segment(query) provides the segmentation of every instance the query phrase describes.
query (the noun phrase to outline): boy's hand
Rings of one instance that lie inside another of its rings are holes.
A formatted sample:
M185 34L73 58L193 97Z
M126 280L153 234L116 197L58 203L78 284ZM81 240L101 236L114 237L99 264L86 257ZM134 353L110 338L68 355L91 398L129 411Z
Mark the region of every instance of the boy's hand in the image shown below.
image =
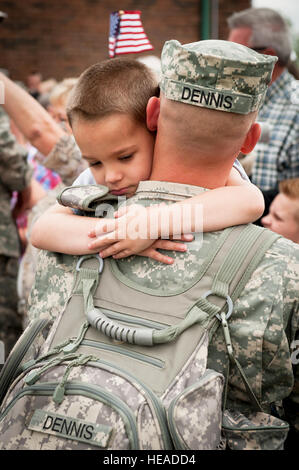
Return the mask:
M135 254L141 256L148 257L165 264L173 264L174 259L158 251L158 249L171 250L176 251L183 252L187 251L187 246L177 241L167 240L155 240L152 246L143 251ZM128 256L121 253L117 255L113 256L113 258L118 259ZM186 241L192 241L193 237L190 234L190 237L185 235ZM184 239L184 237L181 238Z
M132 205L132 206L121 208L116 214L116 219L101 220L94 229L89 234L90 238L98 237L95 241L91 242L88 247L93 250L98 249L102 258L110 256L118 259L132 255L137 254L144 256L150 257L156 260L170 265L174 260L168 256L161 254L156 248L179 251L186 251L186 245L176 242L168 240L157 240L159 233L157 225L158 221L153 215L157 215L158 206L154 206L149 208L145 208L139 205ZM190 241L194 238L192 235L177 236L177 240Z
M150 215L150 208L145 208L139 205L133 205L128 207L124 207L117 211L114 219L103 219L98 222L93 230L87 235L92 238L96 238L89 246L90 249L101 249L117 242L121 243L120 248L124 249L126 247L132 250L135 246L137 251L131 251L131 254L142 251L152 245L154 241L159 238L159 234L154 222ZM111 252L109 255L116 254Z
M174 261L174 259L157 251L157 249L171 250L175 251L184 252L187 250L187 246L183 244L178 241L166 240L146 240L151 243L151 246L141 251L137 244L132 248L125 244L129 240L124 240L124 244L117 242L100 252L100 257L105 258L111 256L115 259L119 259L127 257L133 255L138 255L151 258L163 263L168 264L172 264ZM188 241L192 241L193 235L187 236L182 236L182 240Z

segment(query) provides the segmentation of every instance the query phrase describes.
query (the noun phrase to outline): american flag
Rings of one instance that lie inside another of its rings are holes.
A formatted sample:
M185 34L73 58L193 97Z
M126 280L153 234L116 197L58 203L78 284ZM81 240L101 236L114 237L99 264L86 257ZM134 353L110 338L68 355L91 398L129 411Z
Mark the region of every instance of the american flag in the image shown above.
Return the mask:
M137 53L153 49L153 47L150 43L144 31L141 20L141 11L120 11L117 11L110 14L109 52L109 57L112 58L116 55L122 54Z

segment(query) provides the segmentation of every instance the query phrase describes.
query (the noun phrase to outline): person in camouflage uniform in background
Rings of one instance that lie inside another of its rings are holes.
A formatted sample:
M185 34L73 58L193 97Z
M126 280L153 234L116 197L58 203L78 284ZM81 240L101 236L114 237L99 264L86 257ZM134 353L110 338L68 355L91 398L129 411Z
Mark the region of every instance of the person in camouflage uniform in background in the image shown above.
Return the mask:
M0 227L0 355L0 368L22 331L26 320L22 322L22 315L26 309L18 307L17 278L18 274L21 249L16 225L11 212L11 199L13 191L24 192L19 195L20 210L32 208L44 195L40 190L38 183L32 179L33 171L27 161L27 151L19 145L10 130L10 117L27 139L46 157L42 163L45 167L55 170L59 170L61 177L65 184L70 184L84 168L81 164L81 154L72 136L65 133L55 122L42 106L25 91L0 72L0 82L4 94L0 109L0 166L1 170L0 181L1 206ZM21 291L21 303L26 305L27 299L35 268L35 256L31 252L29 245L25 261L28 267L26 277L22 269L19 285L25 284ZM35 213L54 202L56 195L55 191L35 209ZM7 14L0 12L0 22L6 18Z
M0 108L0 194L1 198L0 219L0 340L5 344L5 356L7 356L21 333L22 333L22 322L20 317L17 312L17 295L16 282L20 252L20 244L16 225L12 215L11 204L12 195L13 191L21 192L31 184L32 171L27 162L27 153L25 149L18 144L10 131L10 122L8 117L1 106Z
M67 133L56 123L48 112L33 98L26 91L0 72L0 82L4 84L5 94L5 100L3 107L8 115L13 121L22 134L38 151L36 158L39 163L45 167L58 173L62 180L57 186L40 197L28 215L28 242L19 266L17 287L19 300L18 307L19 313L22 317L23 327L27 326L27 302L35 273L38 250L33 247L29 241L31 226L35 219L49 207L56 203L56 197L65 185L71 185L74 180L86 167L86 163L82 160L80 152L72 135Z
M40 254L40 250L34 247L30 241L30 236L32 227L37 218L45 212L50 207L56 203L56 199L58 195L64 187L71 185L76 178L86 167L85 161L81 159L81 154L72 135L65 134L61 137L48 155L42 160L42 164L46 167L56 171L60 176L62 180L57 186L48 192L46 196L33 207L28 218L28 242L20 264L18 275L19 312L23 318L23 327L26 327L30 319L28 317L28 300L33 283L37 265L38 257Z

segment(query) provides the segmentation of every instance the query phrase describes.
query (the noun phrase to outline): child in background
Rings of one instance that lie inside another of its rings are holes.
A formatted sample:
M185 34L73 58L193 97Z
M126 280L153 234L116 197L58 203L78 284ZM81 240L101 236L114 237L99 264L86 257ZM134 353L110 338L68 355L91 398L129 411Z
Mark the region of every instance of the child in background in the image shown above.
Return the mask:
M70 97L67 108L68 117L77 143L85 160L89 166L74 183L74 185L99 184L107 186L113 195L129 198L136 192L139 182L150 179L155 137L155 133L148 130L146 115L147 103L152 96L158 96L159 90L156 82L149 69L137 61L126 59L112 59L93 65L82 74ZM38 219L32 230L31 243L38 248L75 255L80 255L99 252L102 257L111 256L120 258L134 254L146 256L171 265L173 259L159 252L157 248L171 250L186 251L186 245L169 240L146 238L130 239L119 235L125 233L119 228L140 215L129 208L125 211L120 211L118 219L97 219L75 215L71 209L56 204ZM243 169L236 160L225 187L214 189L180 202L164 207L149 207L148 211L160 211L158 237L162 232L163 220L167 217L171 218L176 210L181 211L183 204L191 204L195 210L199 207L203 207L203 231L214 231L230 226L252 222L262 214L264 205L263 197L259 189L250 183ZM244 154L253 150L247 140L241 149ZM192 231L196 232L195 221L195 214L193 210L191 224ZM91 242L90 238L105 234ZM181 238L187 241L191 239L185 235ZM180 234L169 232L179 238ZM182 233L186 233L182 224Z

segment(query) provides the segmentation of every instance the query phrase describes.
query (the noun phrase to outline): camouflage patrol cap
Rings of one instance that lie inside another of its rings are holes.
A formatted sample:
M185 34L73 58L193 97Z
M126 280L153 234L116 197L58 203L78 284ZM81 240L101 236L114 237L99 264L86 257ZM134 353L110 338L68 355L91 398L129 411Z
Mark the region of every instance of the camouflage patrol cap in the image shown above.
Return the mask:
M202 107L242 114L247 114L258 109L262 103L267 89L277 57L260 54L255 51L237 43L220 40L205 40L188 44L182 46L176 39L165 42L161 58L162 74L160 86L163 93L169 99Z

